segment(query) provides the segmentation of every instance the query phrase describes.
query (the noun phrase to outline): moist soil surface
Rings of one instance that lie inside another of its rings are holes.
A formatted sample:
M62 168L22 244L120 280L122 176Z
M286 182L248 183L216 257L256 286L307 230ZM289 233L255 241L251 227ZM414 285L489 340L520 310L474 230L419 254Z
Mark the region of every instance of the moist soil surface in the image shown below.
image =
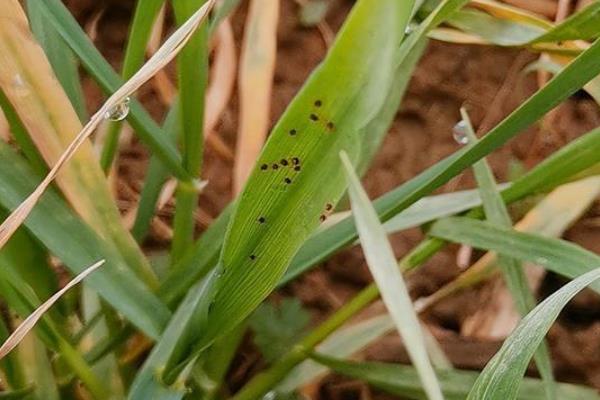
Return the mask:
M459 119L459 108L466 105L476 127L484 132L504 117L537 88L536 74L523 75L520 71L538 56L524 51L478 46L456 45L432 41L417 67L399 111L381 149L363 181L372 198L382 195L459 148L452 135L453 126ZM599 106L584 94L578 93L560 106L540 123L520 135L488 158L498 181L509 180L518 166L527 169L581 134L600 125ZM561 381L587 384L600 389L600 299L589 291L584 291L564 310L548 336L556 376ZM323 58L328 48L318 28L304 28L299 22L297 4L291 0L281 0L277 61L271 108L271 122L275 123L309 74ZM372 281L361 250L354 248L340 253L272 296L271 301L277 302L286 297L296 296L312 314L316 325ZM425 313L424 319L454 365L466 369L480 370L498 349L502 341L460 335L463 322L490 299L484 285L449 297ZM91 29L93 19L97 19L95 43L116 69L120 66L134 1L66 0L67 4L81 24ZM198 233L205 229L232 198L232 160L209 144L205 151L204 179L210 181L199 202ZM125 213L135 204L147 169L148 153L135 139L123 147L120 155L117 184L120 205ZM447 246L408 278L413 298L429 295L458 275L457 258L458 245ZM313 399L394 399L363 384L331 374L304 391ZM241 347L228 375L228 389L234 392L266 365L248 334ZM600 253L599 228L600 207L595 203L581 220L566 232L565 238ZM391 333L360 354L363 359L407 363L408 358L398 336ZM235 93L217 128L218 134L232 152L235 148L238 109L237 97ZM423 238L421 229L412 229L391 237L395 254L400 258ZM325 21L334 32L338 30L352 5L352 1L334 0ZM150 84L140 91L140 98L157 119L162 118L165 108ZM148 251L161 251L169 246L168 232L155 228L145 244ZM454 179L437 192L445 192L476 187L470 171ZM232 17L238 57L247 5L245 1ZM84 86L90 109L95 109L104 97L90 78L84 76ZM538 294L540 300L565 283L554 274L546 274ZM158 217L166 224L171 224L172 206L167 205ZM375 304L365 314L383 310L381 304ZM169 66L169 73L173 79L173 66ZM474 252L472 260L482 255ZM535 377L534 367L528 373Z

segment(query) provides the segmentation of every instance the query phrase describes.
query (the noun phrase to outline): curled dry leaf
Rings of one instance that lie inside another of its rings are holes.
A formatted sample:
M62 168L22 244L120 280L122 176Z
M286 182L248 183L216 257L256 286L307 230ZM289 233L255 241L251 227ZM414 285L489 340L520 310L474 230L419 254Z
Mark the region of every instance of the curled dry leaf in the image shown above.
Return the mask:
M48 174L32 194L20 204L0 226L0 248L4 245L29 214L46 189L52 182L62 167L72 156L104 119L106 114L123 102L155 74L172 60L183 47L200 24L206 17L216 0L210 0L202 7L171 36L147 63L130 79L113 94L106 101L83 128L61 156ZM10 23L9 20L3 23Z
M41 305L22 322L0 347L0 359L2 359L15 348L32 329L39 320L48 310L58 300L71 288L76 285L93 272L105 263L105 260L100 260L86 269L69 282L67 285L57 292Z

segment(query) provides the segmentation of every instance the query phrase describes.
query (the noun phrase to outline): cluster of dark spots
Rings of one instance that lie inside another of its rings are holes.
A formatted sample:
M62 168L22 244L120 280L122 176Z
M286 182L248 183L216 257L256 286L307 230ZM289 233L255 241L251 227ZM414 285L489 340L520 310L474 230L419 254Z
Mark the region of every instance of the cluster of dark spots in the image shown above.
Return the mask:
M327 211L331 211L333 209L333 205L331 203L327 203L325 207L326 212Z
M316 100L314 103L315 106L317 107L321 107L322 105L322 101L320 100Z
M277 163L274 163L272 166L273 169L276 170L280 167L279 166Z
M313 113L314 114L310 114L310 119L313 121L318 121L319 119L318 115L317 115Z
M292 182L293 181L289 178L287 176L284 180L285 183L287 184L291 184Z
M266 222L266 218L264 216L260 216L258 219L258 222L262 224Z
M286 159L282 159L280 162L281 165L286 166L288 165L288 161Z
M328 217L324 214L321 214L319 218L321 222L324 222L327 218Z
M297 134L297 130L295 129L291 129L289 132L289 133L291 136L295 136Z
M250 261L251 260L255 260L256 259L256 255L253 254L249 256Z
M268 169L268 165L266 164L262 164L261 166L261 170L266 170Z

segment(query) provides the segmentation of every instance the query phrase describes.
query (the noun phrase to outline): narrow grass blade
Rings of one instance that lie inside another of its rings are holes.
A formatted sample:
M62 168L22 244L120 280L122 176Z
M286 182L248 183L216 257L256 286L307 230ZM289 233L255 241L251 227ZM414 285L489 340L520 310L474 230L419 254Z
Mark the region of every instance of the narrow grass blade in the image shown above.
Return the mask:
M23 341L16 353L24 366L25 379L29 382L35 382L35 391L26 399L39 400L60 400L57 378L52 371L52 365L50 361L47 349L35 335L28 335Z
M533 354L562 309L578 292L600 279L600 262L589 266L592 270L569 283L545 300L527 315L511 335L504 343L501 349L488 364L475 383L467 398L469 400L515 399L523 376Z
M78 64L71 50L66 44L62 38L51 24L47 24L44 19L43 13L40 7L40 2L36 0L27 0L27 11L31 28L36 38L43 48L57 77L70 100L81 121L87 120L87 112L84 99L83 91L81 86L78 68Z
M507 208L497 189L494 176L485 158L472 165L479 188L486 217L489 222L500 227L510 228L512 224ZM535 306L535 298L529 287L522 265L516 260L507 255L501 254L498 258L498 264L504 274L504 279L519 313L524 316ZM555 399L556 395L549 351L546 344L542 343L535 356L536 364L545 383L545 390L548 399ZM473 129L470 119L464 107L461 111L462 120L465 124L466 130L469 140L474 142L478 140Z
M60 290L52 296L39 307L20 324L0 347L0 359L4 358L7 354L19 344L24 337L35 325L39 320L55 302L59 299L72 287L76 285L98 268L104 264L105 260L102 260L86 268L83 272L78 275Z
M240 104L239 125L237 137L236 159L234 166L234 193L240 193L260 153L267 135L270 122L271 96L277 51L277 26L279 18L279 0L252 0L247 14L240 62L239 81L239 100Z
M565 231L570 226L581 217L600 193L600 177L591 177L560 186L552 191L525 215L514 227L518 231L533 233L549 237L560 237ZM470 287L488 277L497 259L496 254L488 253L482 257L466 271L462 273L459 277L445 285L429 296L418 301L418 308L420 312L445 297L466 287ZM486 311L481 309L477 312L481 314Z
M443 399L439 385L428 355L420 323L414 311L411 299L401 274L397 267L397 263L392 249L384 229L380 223L376 213L371 204L354 171L351 163L345 153L341 153L341 157L345 170L349 186L348 190L352 205L353 214L367 263L380 291L383 300L395 324L398 331L406 344L407 351L418 372L429 399Z
M313 358L320 363L343 375L353 378L363 380L384 391L403 398L418 400L424 399L425 393L418 380L417 371L412 367L396 364L373 362L352 362L334 358L323 354L314 354ZM451 370L453 371L437 371L444 395L446 400L464 400L477 379L478 373L473 371ZM600 398L593 389L569 384L557 384L557 390L560 400L596 400ZM516 399L523 400L545 400L543 382L537 379L525 378L518 392Z
M203 160L204 142L205 93L208 79L208 24L202 24L194 34L187 45L177 57L177 66L179 90L179 100L181 144L183 156L183 166L190 176L199 179ZM178 262L185 250L193 241L195 224L193 215L197 206L199 194L196 186L181 182L178 186L176 196L176 206L174 220L174 233L172 242L171 259L173 263ZM173 7L178 24L182 24L201 7L212 7L212 1L200 0L174 0Z
M31 211L40 197L56 176L61 168L73 155L78 148L89 136L111 110L126 99L126 97L136 90L156 72L174 58L177 53L191 36L194 31L207 15L215 1L211 0L195 14L172 35L152 58L137 73L112 95L92 117L54 165L50 172L32 194L17 207L9 217L0 226L0 247L6 242Z
M478 248L495 251L523 261L534 263L554 272L572 279L590 271L594 265L600 265L600 256L586 250L574 244L559 239L547 238L534 234L519 232L509 229L497 227L489 223L463 217L450 217L438 221L432 225L428 232L431 236L438 237L453 242L463 243ZM593 290L600 291L600 285L592 285Z
M7 135L11 133L23 153L34 170L39 173L47 173L47 165L37 149L14 108L1 89L0 91L0 107L8 125L6 128ZM4 141L8 142L8 138Z
M141 194L135 220L132 229L132 234L138 242L142 242L146 235L150 226L162 188L170 175L168 170L157 156L153 156L150 160L145 182ZM170 141L175 144L180 133L179 112L179 108L178 101L175 101L164 122L163 129L168 135Z
M137 2L130 28L127 42L124 54L122 72L123 79L130 79L134 74L144 63L144 58L146 49L151 33L153 24L157 17L164 3L164 0L143 0ZM109 124L100 159L103 170L108 171L113 162L114 157L118 146L120 133L123 125L119 122L113 122Z
M186 393L185 382L189 368L196 361L194 356L184 370L172 384L168 384L161 380L157 373L162 372L171 358L180 359L182 351L186 351L184 338L190 335L190 330L194 328L201 318L206 318L203 314L195 311L202 308L208 300L206 288L212 278L199 282L189 291L189 295L182 301L159 341L154 347L133 381L128 397L129 400L144 400L148 399L165 400L171 400L182 399Z
M575 13L558 25L540 37L536 38L533 43L549 42L557 42L567 40L581 40L594 39L600 36L600 2L596 1L576 13Z

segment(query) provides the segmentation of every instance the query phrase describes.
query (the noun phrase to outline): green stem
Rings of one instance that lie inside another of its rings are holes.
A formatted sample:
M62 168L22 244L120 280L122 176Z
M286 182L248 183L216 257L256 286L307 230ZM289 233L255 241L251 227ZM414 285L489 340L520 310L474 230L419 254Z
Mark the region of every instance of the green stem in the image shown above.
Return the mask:
M300 341L276 363L269 369L257 375L234 396L231 400L252 400L259 399L271 390L297 365L308 358L310 352L320 343L352 317L374 301L379 297L379 290L375 284L371 283L325 321ZM404 272L422 264L441 249L446 242L436 238L426 238L399 262L399 266Z
M154 22L165 0L141 0L137 2L125 51L122 72L122 76L124 80L129 79L140 67L143 64L145 51L148 43ZM111 168L118 146L122 126L122 122L111 122L108 127L105 141L100 158L101 167L106 172Z
M203 160L203 149L204 101L208 70L208 23L203 23L194 34L186 46L179 54L177 58L181 121L183 166L190 176L199 178L201 174L201 168ZM172 251L172 263L177 262L192 243L195 225L194 220L194 213L198 200L198 192L193 183L185 182L180 182L176 196L176 205ZM204 4L206 0L173 0L173 6L177 22L181 24L185 21L199 8Z
M84 384L85 386L96 399L105 399L109 398L109 393L108 391L97 378L80 353L67 342L59 337L58 340L58 345L60 352L62 358L75 374Z

